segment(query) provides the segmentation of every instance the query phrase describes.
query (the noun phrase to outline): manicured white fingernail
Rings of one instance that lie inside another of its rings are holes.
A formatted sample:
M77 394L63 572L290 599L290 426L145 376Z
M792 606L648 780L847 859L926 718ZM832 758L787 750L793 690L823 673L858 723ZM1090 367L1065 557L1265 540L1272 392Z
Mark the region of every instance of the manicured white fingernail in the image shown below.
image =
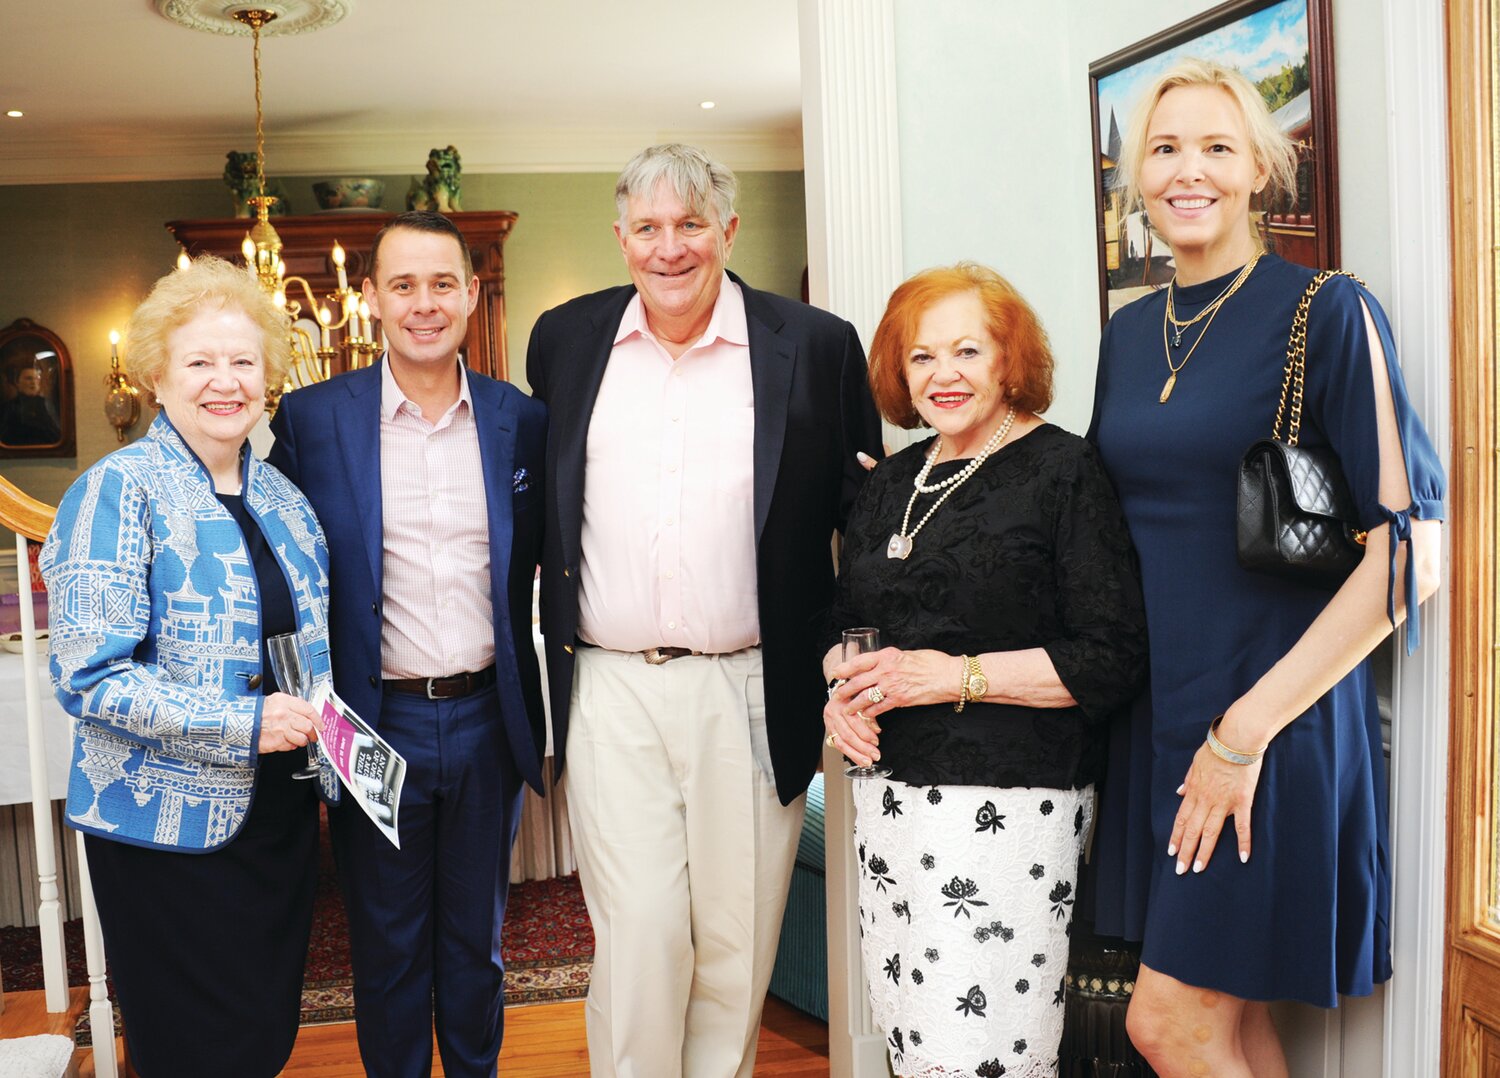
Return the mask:
M1181 796L1185 791L1185 783L1178 787L1175 791L1177 795Z
M1169 843L1168 852L1169 857L1173 857L1176 855L1178 848L1175 842Z
M862 451L857 451L857 458L862 462L873 462L874 458Z
M1187 867L1184 860L1177 860L1175 871L1179 876L1186 873Z
M1242 863L1247 863L1250 855L1248 851L1243 850L1239 852L1239 857Z
M1193 870L1194 874L1203 872L1204 864L1201 860L1195 860L1193 864Z

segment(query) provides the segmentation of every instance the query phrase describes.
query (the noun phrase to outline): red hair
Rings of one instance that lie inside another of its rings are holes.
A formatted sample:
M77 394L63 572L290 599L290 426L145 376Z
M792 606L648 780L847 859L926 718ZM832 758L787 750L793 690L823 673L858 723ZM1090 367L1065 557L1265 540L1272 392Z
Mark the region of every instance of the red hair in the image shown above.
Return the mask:
M1039 413L1052 403L1053 359L1046 334L1032 308L1012 285L992 269L973 263L961 262L953 266L925 270L908 279L895 289L873 337L869 357L869 380L874 400L884 419L908 430L923 424L911 400L905 363L922 317L932 305L952 295L971 292L980 299L989 332L998 345L1000 357L1005 366L1006 398L1020 412Z

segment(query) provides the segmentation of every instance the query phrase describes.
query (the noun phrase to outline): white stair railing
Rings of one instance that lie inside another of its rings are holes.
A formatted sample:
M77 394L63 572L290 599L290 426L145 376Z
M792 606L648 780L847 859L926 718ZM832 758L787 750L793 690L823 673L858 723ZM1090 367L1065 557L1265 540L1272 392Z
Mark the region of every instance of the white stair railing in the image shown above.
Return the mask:
M55 515L55 508L28 496L0 476L0 523L16 533L19 602L24 666L23 680L39 896L38 919L40 930L46 1010L54 1014L69 1010L69 995L53 820L49 796L38 668L40 659L36 630L28 556L29 544L43 542ZM86 958L89 982L94 1071L97 1078L117 1078L113 1016L106 989L106 970L102 939L81 833L78 837Z

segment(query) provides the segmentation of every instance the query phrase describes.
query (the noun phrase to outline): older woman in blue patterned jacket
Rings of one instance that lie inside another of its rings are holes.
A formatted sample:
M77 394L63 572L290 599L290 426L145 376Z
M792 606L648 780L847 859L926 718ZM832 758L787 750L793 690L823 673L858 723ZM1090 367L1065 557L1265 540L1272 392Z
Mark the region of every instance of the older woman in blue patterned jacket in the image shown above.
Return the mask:
M77 719L67 809L69 823L82 831L131 1062L142 1078L200 1075L265 1077L281 1070L295 1039L316 876L317 784L292 781L321 725L309 703L277 690L263 643L273 635L297 631L307 641L316 677L328 675L327 553L324 535L306 499L281 473L251 455L246 436L265 408L266 384L281 385L289 360L286 319L244 270L207 256L159 281L131 321L134 372L154 393L162 410L144 437L90 467L67 491L41 557L52 600L52 672L63 707ZM331 776L324 777L325 796L337 793Z

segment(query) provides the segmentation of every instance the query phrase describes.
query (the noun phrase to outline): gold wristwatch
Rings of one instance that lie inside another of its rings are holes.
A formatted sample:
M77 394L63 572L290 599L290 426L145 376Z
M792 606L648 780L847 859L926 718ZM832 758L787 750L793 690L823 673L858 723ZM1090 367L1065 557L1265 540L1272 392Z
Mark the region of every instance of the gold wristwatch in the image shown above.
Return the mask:
M978 658L973 656L965 655L961 657L962 669L959 700L954 705L955 712L962 712L968 702L980 700L988 693L989 685Z
M989 689L988 681L983 671L978 657L965 655L963 658L965 667L964 684L964 694L968 700L977 701L985 697Z

